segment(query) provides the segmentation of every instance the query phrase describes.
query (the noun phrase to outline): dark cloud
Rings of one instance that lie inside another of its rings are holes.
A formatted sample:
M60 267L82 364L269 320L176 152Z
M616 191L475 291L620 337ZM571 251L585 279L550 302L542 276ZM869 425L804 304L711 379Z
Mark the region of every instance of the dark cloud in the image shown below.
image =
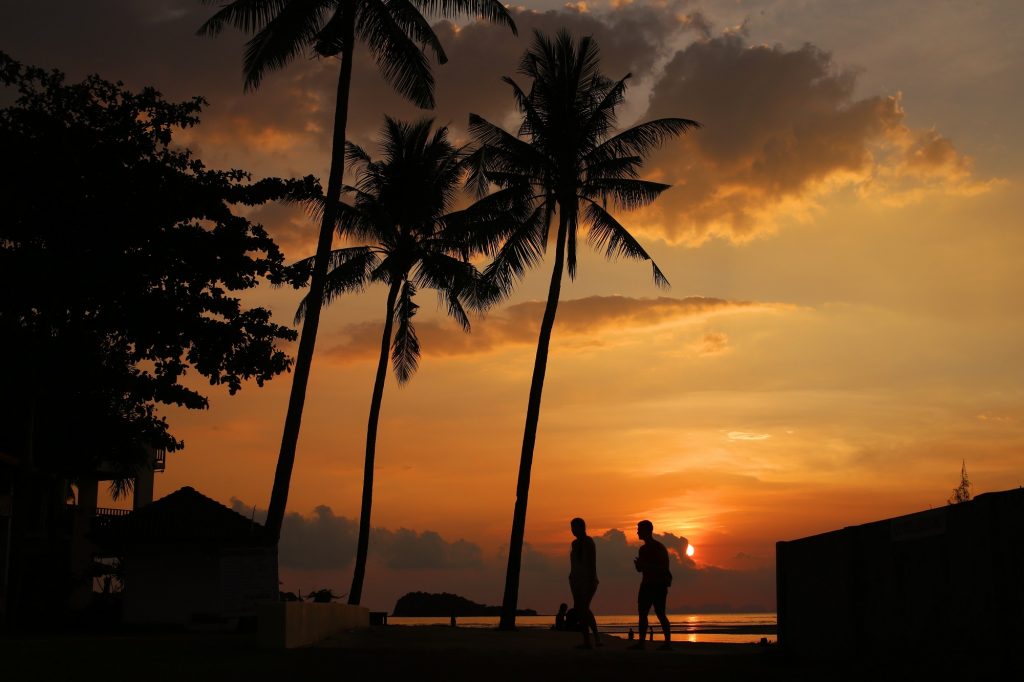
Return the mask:
M635 329L684 318L745 309L754 310L774 305L700 297L673 298L661 297L648 299L617 296L593 296L586 298L560 301L556 326L558 337L588 337L610 328L626 328ZM431 320L417 323L417 331L424 355L449 356L489 352L510 345L535 345L544 302L533 301L513 305L476 322L470 335L463 333L452 324ZM327 354L336 361L349 362L378 357L382 321L368 321L346 325L340 332L345 341L328 349ZM720 343L717 348L719 352L725 347Z
M855 98L856 71L836 68L829 53L809 44L793 51L780 46L750 45L740 31L693 43L674 55L654 89L646 118L683 116L699 120L705 127L653 155L648 167L659 179L674 185L643 217L657 226L647 228L671 241L700 242L712 234L742 241L774 228L777 214L805 215L818 197L840 185L851 185L889 197L925 185L965 189L971 163L945 137L932 130L917 130L907 127L899 95Z
M358 521L333 514L332 508L320 505L316 507L310 516L293 513L286 514L282 527L280 547L280 560L282 567L304 570L313 569L342 569L350 567L354 560L358 531ZM428 530L420 532L403 528L396 530L373 528L370 539L370 555L389 569L399 571L428 570L455 570L479 568L483 562L481 549L476 545L461 539L449 542L433 531ZM262 521L266 516L266 510L256 510L233 498L230 504L235 511Z
M449 543L434 531L418 532L404 528L394 531L379 528L374 530L371 540L377 554L381 556L388 567L396 570L480 568L483 564L483 555L479 546L461 539Z

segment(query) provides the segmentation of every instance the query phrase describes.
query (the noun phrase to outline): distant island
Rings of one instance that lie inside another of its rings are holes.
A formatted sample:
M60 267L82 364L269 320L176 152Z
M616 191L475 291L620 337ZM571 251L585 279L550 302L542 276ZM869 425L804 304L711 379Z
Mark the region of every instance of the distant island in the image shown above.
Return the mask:
M398 599L391 615L397 617L429 617L500 616L501 607L482 605L455 594L441 593L410 592ZM538 615L534 609L518 609L516 615L533 616Z

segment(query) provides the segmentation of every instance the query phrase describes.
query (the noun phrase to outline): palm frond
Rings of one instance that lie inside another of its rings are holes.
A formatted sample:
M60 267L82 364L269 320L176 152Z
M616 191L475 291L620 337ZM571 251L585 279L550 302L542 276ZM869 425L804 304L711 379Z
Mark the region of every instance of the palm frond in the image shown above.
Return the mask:
M532 186L525 184L498 190L481 198L465 209L449 213L442 219L442 225L446 234L457 246L466 248L471 255L493 255L499 247L518 225L527 219L535 207L535 196Z
M420 350L418 339L412 321L418 308L413 299L416 293L416 286L408 280L403 283L395 309L394 315L397 326L394 339L392 343L392 362L396 377L400 384L406 383L417 369Z
M630 178L612 179L599 178L588 181L582 188L581 196L596 201L600 199L603 206L610 199L615 208L629 211L638 209L650 204L663 192L672 186L666 184Z
M243 70L245 77L245 90L258 89L265 72L281 69L310 45L314 43L334 3L329 0L294 0L280 6L275 15L246 44L243 60Z
M331 57L340 54L345 46L345 41L353 39L352 30L355 8L347 7L334 12L332 16L317 34L313 48L316 54L322 57Z
M664 118L650 121L637 125L610 138L599 145L588 155L588 159L592 159L596 162L609 158L625 156L645 156L669 139L683 134L689 130L701 127L698 122L683 118Z
M227 25L234 27L246 33L254 33L263 28L290 0L236 0L223 6L197 30L197 34L205 36L218 36ZM203 4L209 5L220 4L222 0L202 0Z
M470 321L463 307L463 302L477 309L485 309L488 303L480 299L477 283L481 276L473 264L434 250L423 252L414 279L417 285L435 289L441 302L446 306L449 316L456 320L465 331L470 330Z
M345 293L361 291L369 280L374 270L379 266L380 260L376 253L370 247L350 247L332 251L330 255L329 268L324 284L323 305L329 305L339 296ZM295 324L299 324L304 318L308 310L309 293L301 300L295 315ZM302 270L311 270L313 265L313 257L296 262L292 267Z
M666 288L670 285L667 279L642 246L622 225L601 206L593 202L588 202L585 209L585 218L590 227L587 237L594 247L605 252L606 257L613 259L620 257L636 260L646 260L651 261L653 268L653 275L655 283L658 287Z
M488 147L490 152L485 158L489 161L490 165L501 165L497 162L516 155L526 161L536 163L542 160L539 150L534 147L527 142L509 133L502 128L488 121L479 115L471 113L469 117L469 123L468 132L479 145Z
M427 60L423 53L398 24L385 3L374 1L360 4L356 24L356 34L364 41L374 58L383 77L395 90L421 108L434 108L434 80Z
M611 157L592 162L585 157L584 161L585 169L584 174L589 182L596 179L637 178L639 174L639 169L643 163L643 158L639 156L622 156L620 157Z
M387 5L395 21L412 40L424 48L429 48L439 64L446 64L448 60L442 45L430 24L416 6L412 0L388 0Z
M367 164L371 163L371 158L367 152L360 146L347 140L344 151L346 166L350 169L354 168L362 164Z
M497 0L412 0L415 5L428 15L452 18L461 16L469 18L481 17L486 21L508 27L514 35L518 35L515 23L505 6Z
M508 235L492 261L484 271L484 277L496 287L502 297L511 293L516 280L521 279L527 270L540 262L546 249L547 241L547 222L550 217L550 211L545 202L536 206L529 217L516 225Z

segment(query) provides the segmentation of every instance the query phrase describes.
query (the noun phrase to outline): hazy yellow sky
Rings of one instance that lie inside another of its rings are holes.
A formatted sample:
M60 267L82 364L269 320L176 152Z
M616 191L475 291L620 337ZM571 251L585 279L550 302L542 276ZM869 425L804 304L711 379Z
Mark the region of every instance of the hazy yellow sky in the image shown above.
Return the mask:
M584 516L597 536L618 528L632 541L636 520L650 517L658 531L686 537L697 549L693 581L674 588L670 604L772 604L773 542L944 504L966 460L976 494L1022 485L1024 441L1024 283L1024 147L1018 121L1024 102L1024 8L1017 2L638 1L633 3L530 3L514 9L521 36L564 25L598 39L609 76L634 75L622 122L669 115L697 118L706 127L654 156L646 176L675 185L653 208L623 220L636 230L674 286L667 293L654 289L647 266L583 256L576 281L563 287L544 395L526 537L533 549L520 604L542 609L563 590L569 518ZM446 589L494 604L501 598L500 557L508 537L534 343L550 265L545 262L510 301L461 335L425 295L418 322L424 357L410 385L387 384L380 430L373 524L380 529L366 593L369 605L388 609L396 595L415 589ZM211 102L200 127L181 137L211 166L238 166L261 174L325 176L336 61L300 60L252 94L242 94L240 36L205 41L192 35L211 8L176 0L144 4L113 0L96 9L73 3L0 9L0 46L21 61L160 88L170 99L202 94ZM349 524L358 512L363 440L385 292L375 290L334 303L323 318L289 503L294 558L284 573L299 588L349 586ZM157 478L158 496L186 484L239 509L266 508L291 377L230 397L213 389L208 412L163 411L186 446ZM438 70L438 120L462 137L470 110L512 127L511 99L499 76L512 73L527 42L487 26L437 27L452 62ZM365 60L356 65L351 133L369 146L383 111L406 117L420 115L389 93ZM314 227L292 209L269 207L257 213L294 260L310 253ZM266 288L249 297L289 322L300 294ZM636 580L609 562L628 550L609 532L603 569L625 586ZM599 611L631 604L631 594L598 594ZM343 536L342 551L324 548Z

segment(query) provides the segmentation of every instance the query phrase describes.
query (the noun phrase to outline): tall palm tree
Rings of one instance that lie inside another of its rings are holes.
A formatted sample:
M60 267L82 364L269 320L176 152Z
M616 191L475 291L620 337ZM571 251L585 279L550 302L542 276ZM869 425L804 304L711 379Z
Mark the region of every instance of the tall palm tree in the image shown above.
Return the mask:
M504 210L507 218L475 226L474 245L495 255L484 276L506 293L529 267L540 262L547 247L550 226L556 214L558 219L553 270L541 326L527 409L500 624L501 629L514 629L530 479L549 345L559 299L563 270L567 268L570 279L576 275L578 231L582 225L591 244L611 259L620 257L651 261L655 285L665 287L669 283L643 247L609 211L607 206L628 211L653 202L669 185L638 179L645 154L664 142L700 124L684 118L666 118L647 122L615 134L615 108L623 102L628 76L614 82L600 74L598 45L588 36L576 41L564 29L552 40L537 32L518 69L532 81L527 92L509 77L504 79L511 87L522 121L516 136L472 113L469 129L480 146L471 158L469 182L491 214ZM484 197L492 186L498 187L494 193Z
M317 331L338 203L341 191L353 52L356 40L363 41L374 57L383 76L397 91L422 108L433 108L433 80L424 51L430 51L440 64L447 61L443 48L424 15L480 17L507 26L515 33L515 24L499 0L235 0L224 5L198 30L200 34L216 36L229 25L252 35L244 54L245 89L257 89L267 71L281 69L300 54L309 53L322 57L340 56L331 159L326 198L312 270L307 310L301 332L289 402L266 523L269 534L277 543L284 515ZM221 0L203 0L214 5Z
M446 223L464 174L465 151L450 144L445 126L431 133L432 120L426 119L410 125L386 117L382 135L383 159L374 162L363 149L349 143L346 154L350 164L360 168L356 186L344 188L354 198L351 205L341 204L337 233L344 238L366 244L335 249L330 255L332 267L326 278L323 303L327 304L343 293L361 290L367 283L380 282L388 286L379 360L372 394L366 437L363 487L355 568L348 600L350 604L360 604L368 548L377 428L381 407L389 355L399 384L407 382L417 367L420 350L412 320L419 306L413 301L419 288L434 288L449 314L468 332L470 324L465 307L482 308L487 302L481 291L479 272L467 261L470 254L461 243L451 238ZM312 291L299 306L297 321L311 313ZM300 269L309 270L313 258L298 263Z

